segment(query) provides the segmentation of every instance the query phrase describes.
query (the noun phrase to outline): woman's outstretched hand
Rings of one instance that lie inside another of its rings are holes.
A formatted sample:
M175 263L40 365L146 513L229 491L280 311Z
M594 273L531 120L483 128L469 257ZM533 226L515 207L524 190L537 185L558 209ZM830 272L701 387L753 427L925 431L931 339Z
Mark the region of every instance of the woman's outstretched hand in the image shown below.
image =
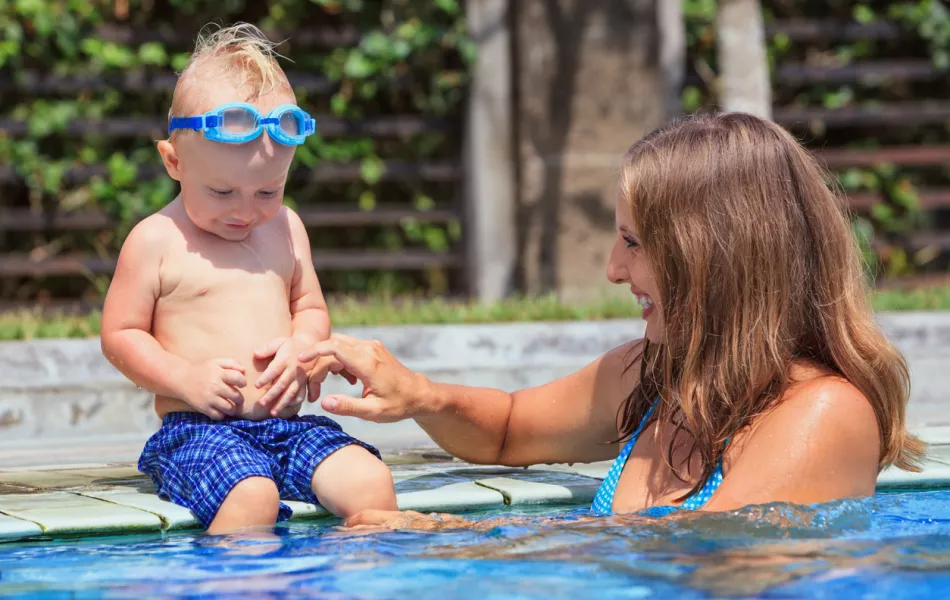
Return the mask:
M331 395L322 399L322 408L332 414L343 416L353 416L370 421L384 423L398 421L415 416L420 410L419 401L428 382L424 377L411 371L396 359L380 342L360 340L343 334L333 334L328 340L318 343L311 349L298 355L299 362L317 361L309 374L310 398L319 397L320 386L330 372L343 376L353 385L358 381L363 384L363 393L361 398L338 395Z

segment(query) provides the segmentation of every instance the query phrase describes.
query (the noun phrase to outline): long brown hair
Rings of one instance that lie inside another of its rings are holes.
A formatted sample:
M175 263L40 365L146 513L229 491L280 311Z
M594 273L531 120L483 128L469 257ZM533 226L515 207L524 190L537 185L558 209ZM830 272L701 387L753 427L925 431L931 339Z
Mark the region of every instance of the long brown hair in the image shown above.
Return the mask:
M909 392L909 373L902 357L877 326L869 302L869 288L843 200L828 185L825 172L788 132L773 123L745 113L694 116L671 123L640 140L625 153L620 189L630 207L635 228L648 255L660 292L666 331L662 344L646 344L640 354L641 379L622 407L622 437L630 437L654 399L660 399L651 421L671 422L676 427L666 460L672 465L673 451L685 440L702 459L703 473L688 495L700 489L723 454L727 440L776 403L790 385L790 369L794 361L809 361L844 377L868 398L876 415L881 437L880 468L892 465L914 471L923 454L923 444L904 429L905 408Z

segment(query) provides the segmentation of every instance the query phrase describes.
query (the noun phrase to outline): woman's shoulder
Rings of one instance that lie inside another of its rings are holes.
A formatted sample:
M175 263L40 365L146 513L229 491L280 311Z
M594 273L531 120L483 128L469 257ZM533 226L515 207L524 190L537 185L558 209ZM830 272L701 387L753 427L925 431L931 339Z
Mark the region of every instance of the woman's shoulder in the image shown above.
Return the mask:
M791 384L771 409L754 419L745 435L743 454L750 450L754 453L774 453L795 460L796 448L811 457L830 464L840 461L853 464L878 464L880 456L880 433L876 415L870 400L856 386L840 375L818 367L806 365L793 367Z
M754 503L783 501L806 504L873 493L880 462L880 439L876 416L869 400L858 388L845 379L831 373L806 371L803 377L798 377L771 409L755 418L748 429L738 434L726 452L725 465L726 477L716 510Z
M865 394L844 377L825 368L809 364L795 364L790 372L792 383L778 400L773 409L759 417L762 426L776 421L785 427L798 424L809 429L821 428L830 427L863 432L876 439L879 435L877 420L872 404Z

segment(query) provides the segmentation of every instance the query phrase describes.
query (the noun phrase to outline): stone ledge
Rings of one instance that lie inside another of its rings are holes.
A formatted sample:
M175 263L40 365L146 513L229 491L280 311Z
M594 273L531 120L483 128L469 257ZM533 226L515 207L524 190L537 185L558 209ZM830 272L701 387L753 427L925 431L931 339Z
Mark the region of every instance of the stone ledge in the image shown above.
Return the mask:
M81 468L0 471L0 541L29 540L65 536L85 536L194 529L199 526L190 511L158 498L151 483L131 465L85 465ZM391 467L396 485L398 507L402 510L454 513L516 505L589 505L609 466L608 462L577 465L536 465L527 469L471 465L455 462L395 464ZM923 473L916 474L887 469L879 478L879 488L950 485L950 467L941 460L927 462ZM320 507L299 502L288 502L294 512L291 520L304 520L331 516Z
M0 343L0 467L39 462L133 460L149 435L159 427L149 394L134 387L101 356L98 339L81 340L48 340ZM561 322L344 328L340 330L360 338L382 340L401 361L437 381L492 387L508 391L544 384L580 368L608 350L643 334L644 323L638 319L592 322ZM945 408L950 379L950 312L880 313L881 326L908 358L913 380L908 422L913 430L935 425L950 425L950 416ZM335 417L348 433L388 451L414 447L434 447L427 435L412 421L382 425ZM338 378L331 378L324 387L324 393L359 394L359 389ZM303 414L324 414L317 404L307 404ZM111 457L105 443L116 439L115 455ZM65 456L55 448L69 448ZM102 447L93 452L94 443Z

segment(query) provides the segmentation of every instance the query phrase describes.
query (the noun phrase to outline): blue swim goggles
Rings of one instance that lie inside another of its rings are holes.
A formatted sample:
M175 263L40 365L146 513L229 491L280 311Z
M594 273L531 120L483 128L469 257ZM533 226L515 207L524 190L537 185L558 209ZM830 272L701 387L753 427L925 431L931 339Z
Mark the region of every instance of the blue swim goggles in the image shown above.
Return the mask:
M315 132L316 122L310 115L294 104L286 104L273 109L266 117L252 104L241 102L223 104L201 116L187 117L174 117L170 119L169 134L178 129L188 129L203 132L206 139L225 143L238 144L249 142L259 137L265 128L273 140L285 145L302 145L307 137Z

